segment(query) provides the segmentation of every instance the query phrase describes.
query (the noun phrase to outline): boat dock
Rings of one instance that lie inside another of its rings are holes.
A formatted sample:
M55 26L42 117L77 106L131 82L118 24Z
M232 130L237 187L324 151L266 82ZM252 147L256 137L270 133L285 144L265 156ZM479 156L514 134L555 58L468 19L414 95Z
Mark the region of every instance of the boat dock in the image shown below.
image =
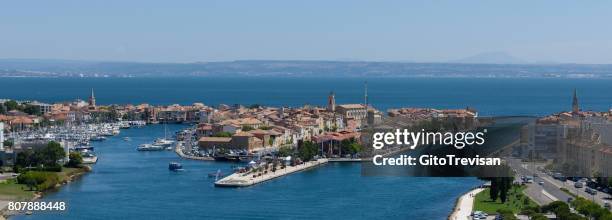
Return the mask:
M254 176L255 174L251 172L243 173L235 173L228 176L215 182L215 186L224 187L244 187L254 185L260 183L279 177L297 172L318 166L326 163L329 161L326 159L319 159L315 161L309 161L299 165L293 166L288 166L283 169L278 169L274 172L270 172L260 175Z
M213 161L214 159L215 158L209 157L202 157L187 155L183 153L182 148L180 144L181 143L177 143L177 144L175 147L175 153L180 157L185 159L198 160L209 161Z

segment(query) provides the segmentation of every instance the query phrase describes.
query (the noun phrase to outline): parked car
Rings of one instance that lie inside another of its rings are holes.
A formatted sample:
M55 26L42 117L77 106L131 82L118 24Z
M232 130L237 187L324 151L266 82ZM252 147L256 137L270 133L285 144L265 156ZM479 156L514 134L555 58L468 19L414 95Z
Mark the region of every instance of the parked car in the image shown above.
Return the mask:
M583 188L584 187L584 183L580 182L575 182L574 187L577 188Z
M473 219L486 219L488 215L487 213L480 211L474 211L472 214Z
M591 195L596 195L597 193L597 191L591 188L587 187L585 190L585 192L586 192Z

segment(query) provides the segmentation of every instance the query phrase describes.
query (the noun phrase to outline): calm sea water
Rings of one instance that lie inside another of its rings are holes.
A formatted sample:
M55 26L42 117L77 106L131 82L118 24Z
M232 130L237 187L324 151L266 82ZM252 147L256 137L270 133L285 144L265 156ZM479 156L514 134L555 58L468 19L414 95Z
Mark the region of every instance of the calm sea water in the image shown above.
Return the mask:
M369 102L377 108L384 110L390 108L406 106L442 108L464 108L470 105L486 115L542 115L570 109L573 89L577 89L581 104L584 109L604 111L612 107L612 79L523 79L407 78L382 79L328 78L322 79L306 78L117 78L0 78L0 98L10 98L24 100L34 99L49 102L65 101L79 98L86 100L93 87L98 103L102 104L123 103L178 104L191 104L198 101L213 106L221 103L230 104L261 104L275 106L325 105L329 91L335 91L338 103L364 103L364 82L368 81Z
M172 152L137 152L134 147L163 135L163 127L158 125L124 130L119 136L94 144L100 159L93 171L80 179L63 187L57 192L45 196L44 201L67 201L70 209L66 212L38 212L30 216L17 216L13 219L57 219L61 217L72 219L343 219L377 219L388 218L411 219L444 219L451 211L456 198L481 182L473 178L361 177L359 164L331 163L321 167L287 176L262 184L246 188L215 188L207 174L219 170L230 172L232 164L226 163L181 160ZM330 90L336 91L338 103L363 102L363 81L368 81L370 103L381 109L404 106L447 108L462 108L468 105L478 108L481 113L491 115L541 115L570 109L572 89L577 88L581 104L584 109L607 110L612 102L612 80L511 79L267 79L155 78L133 79L79 79L1 78L0 83L0 98L33 99L49 102L61 101L87 97L91 88L95 89L98 102L102 104L116 103L187 104L200 101L210 105L227 103L299 106L304 104L323 105ZM181 161L187 171L177 173L167 171L167 166L170 161ZM171 130L179 130L182 125L171 125ZM133 138L130 142L122 141L125 136Z
M470 188L478 184L478 180L471 178L405 178L401 177L387 178L361 177L359 164L349 164L331 163L324 166L287 176L261 184L245 188L216 188L213 184L214 179L208 178L207 174L221 169L224 173L231 172L231 163L208 162L181 160L172 152L139 152L134 149L139 144L152 141L154 136L163 136L163 127L158 125L148 127L123 130L121 134L104 142L95 143L94 147L100 159L93 171L80 179L61 188L58 192L49 194L42 201L66 201L69 205L68 212L40 212L30 216L16 216L15 219L56 219L60 217L71 219L312 219L316 218L331 219L367 219L376 218L425 219L443 219L450 213L457 197ZM168 171L167 166L171 161L180 161L186 170L178 173ZM126 142L121 139L126 136L131 137L132 142ZM180 126L175 125L168 128L176 131Z

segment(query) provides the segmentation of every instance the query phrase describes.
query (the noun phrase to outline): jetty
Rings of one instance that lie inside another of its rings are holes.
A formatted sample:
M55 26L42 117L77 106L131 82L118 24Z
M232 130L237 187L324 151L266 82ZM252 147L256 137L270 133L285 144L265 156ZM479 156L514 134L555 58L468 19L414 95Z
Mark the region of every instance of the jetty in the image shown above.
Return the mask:
M259 175L253 172L237 173L232 174L215 182L215 186L222 187L245 187L253 185L286 175L312 168L328 163L328 159L316 159L318 160L305 162L301 164L293 166L288 166L282 169L278 169L274 172L269 171L269 172Z

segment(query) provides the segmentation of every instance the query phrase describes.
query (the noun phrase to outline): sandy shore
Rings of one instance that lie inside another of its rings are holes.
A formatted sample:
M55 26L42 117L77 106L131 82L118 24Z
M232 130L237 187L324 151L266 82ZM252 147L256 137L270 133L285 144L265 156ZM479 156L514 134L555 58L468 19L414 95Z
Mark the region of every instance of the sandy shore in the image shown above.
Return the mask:
M468 192L463 195L457 200L456 205L453 211L449 217L448 219L451 220L468 220L471 218L469 218L473 210L474 199L475 195L483 191L485 189L483 188L477 188Z

